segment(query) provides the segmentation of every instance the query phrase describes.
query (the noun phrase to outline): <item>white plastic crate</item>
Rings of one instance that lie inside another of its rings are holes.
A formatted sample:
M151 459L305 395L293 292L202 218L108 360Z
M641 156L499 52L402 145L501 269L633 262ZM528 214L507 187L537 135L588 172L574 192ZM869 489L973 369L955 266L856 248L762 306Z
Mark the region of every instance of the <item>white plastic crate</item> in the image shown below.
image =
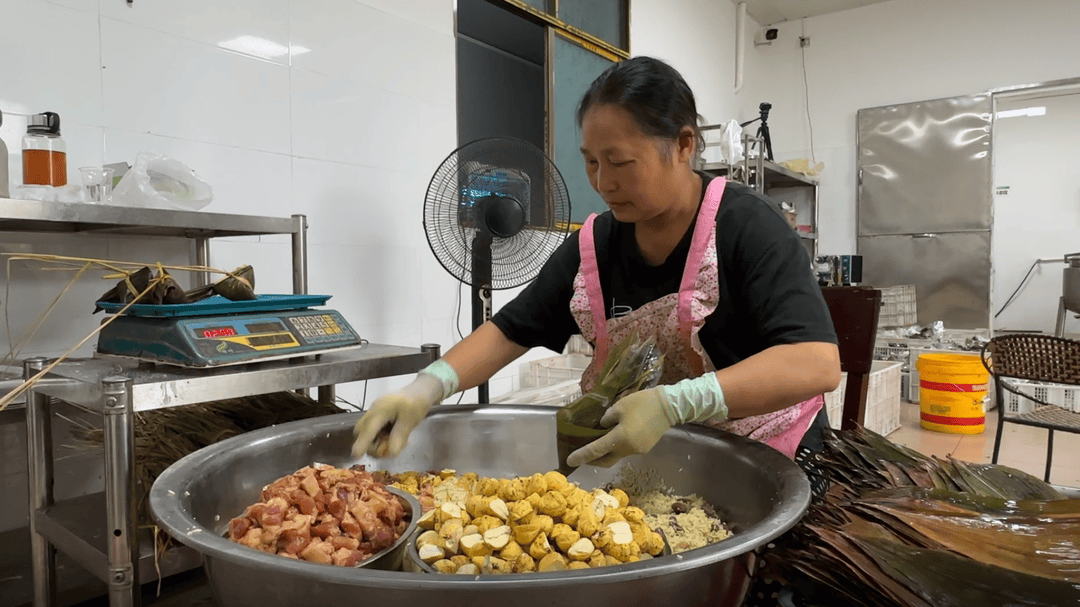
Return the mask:
M900 428L901 383L902 364L894 361L873 361L870 374L864 422L864 427L882 435L887 435ZM831 427L840 430L842 419L843 403L846 389L847 373L842 373L840 386L832 392L825 394L825 404Z
M834 391L824 394L826 411L829 419L830 427L837 431L841 428L843 407L846 387L846 374L843 374L839 385Z
M907 326L917 323L917 303L915 285L899 285L899 286L880 288L882 295L878 326L888 327Z
M1058 406L1069 411L1080 413L1080 386L1074 386L1055 384L1049 384L1031 381L1011 380L1006 380L1013 387L1022 392L1049 404ZM1004 391L1005 405L1004 411L1007 416L1030 413L1038 404L1031 400L1006 390Z
M532 361L519 366L519 384L522 389L554 385L570 380L579 380L593 357L580 354L567 354Z

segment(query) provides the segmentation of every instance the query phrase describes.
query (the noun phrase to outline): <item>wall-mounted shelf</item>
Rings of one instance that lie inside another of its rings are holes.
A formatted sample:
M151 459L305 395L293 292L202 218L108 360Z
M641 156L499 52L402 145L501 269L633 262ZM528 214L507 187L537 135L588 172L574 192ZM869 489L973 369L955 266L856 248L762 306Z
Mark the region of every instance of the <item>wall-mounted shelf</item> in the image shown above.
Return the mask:
M817 179L791 170L766 158L763 139L743 134L744 159L734 165L726 162L702 163L699 168L707 173L751 186L760 192L779 202L788 202L795 207L798 225L810 226L809 232L798 230L812 262L818 251L818 194L819 184ZM720 128L716 126L704 126L703 130Z
M293 234L298 231L297 216L283 218L154 209L80 203L62 203L0 198L0 231L46 233L89 233L111 235L162 236L188 238L204 237L249 236L273 234Z

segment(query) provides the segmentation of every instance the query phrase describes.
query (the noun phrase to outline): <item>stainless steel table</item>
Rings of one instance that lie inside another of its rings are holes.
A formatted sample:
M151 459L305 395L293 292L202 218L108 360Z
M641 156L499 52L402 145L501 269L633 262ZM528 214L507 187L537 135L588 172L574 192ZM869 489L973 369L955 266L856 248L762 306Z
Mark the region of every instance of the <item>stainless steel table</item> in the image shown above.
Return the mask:
M157 577L146 569L139 575L139 555L144 555L144 565L152 561L153 545L148 541L140 548L134 521L133 492L133 412L285 390L304 390L317 386L319 401L334 402L334 384L408 373L419 370L440 356L438 345L412 348L367 344L358 349L286 361L269 362L208 371L163 367L142 367L137 363L109 357L66 361L26 395L30 527L34 605L55 605L55 550L61 550L109 584L111 605L133 605L139 602L138 584ZM192 263L209 266L211 238L287 234L291 237L293 294L307 294L307 217L299 214L286 218L20 200L0 198L0 232L184 238L193 241ZM53 470L50 399L55 398L104 416L106 492L55 504L53 497ZM153 563L165 575L193 566L182 554L170 563ZM29 378L48 363L43 358L25 361L24 375ZM210 276L198 273L194 284L206 284ZM22 413L9 407L9 416Z
M27 416L32 568L35 606L55 605L55 553L60 550L108 584L111 607L138 605L140 598L139 584L155 578L152 571L140 571L140 564L162 566L154 561L154 545L144 537L141 547L136 526L134 449L134 412L275 392L329 386L339 383L417 372L440 356L439 345L426 344L419 349L367 343L361 347L309 357L205 370L151 365L111 356L65 361L27 393ZM53 498L53 459L51 440L51 399L59 400L103 416L105 480L104 511L100 494L56 503ZM178 551L164 565L162 575L188 569L199 564L197 553ZM43 357L25 361L25 376L32 376L49 364Z

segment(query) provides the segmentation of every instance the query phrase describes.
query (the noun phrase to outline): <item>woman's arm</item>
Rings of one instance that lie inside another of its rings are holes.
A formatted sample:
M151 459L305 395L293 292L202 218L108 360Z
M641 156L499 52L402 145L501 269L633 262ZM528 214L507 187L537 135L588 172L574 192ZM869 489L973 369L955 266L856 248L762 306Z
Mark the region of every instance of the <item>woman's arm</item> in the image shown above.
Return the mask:
M835 389L839 383L841 375L838 347L834 344L825 342L805 342L773 346L736 364L716 372L717 380L722 388L729 418L739 418L768 413L782 409Z
M441 359L452 367L458 376L460 390L464 391L473 388L490 379L493 375L529 350L525 347L514 343L492 322L488 321L466 337L447 352Z

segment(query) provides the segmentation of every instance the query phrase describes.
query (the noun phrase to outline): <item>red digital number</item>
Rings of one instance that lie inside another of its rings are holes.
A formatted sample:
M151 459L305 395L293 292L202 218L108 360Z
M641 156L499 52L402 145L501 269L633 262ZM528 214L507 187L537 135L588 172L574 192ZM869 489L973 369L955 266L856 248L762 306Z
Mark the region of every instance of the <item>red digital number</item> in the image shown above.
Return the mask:
M208 329L203 331L203 338L212 338L230 336L236 336L236 330L230 327L226 327L224 328Z

